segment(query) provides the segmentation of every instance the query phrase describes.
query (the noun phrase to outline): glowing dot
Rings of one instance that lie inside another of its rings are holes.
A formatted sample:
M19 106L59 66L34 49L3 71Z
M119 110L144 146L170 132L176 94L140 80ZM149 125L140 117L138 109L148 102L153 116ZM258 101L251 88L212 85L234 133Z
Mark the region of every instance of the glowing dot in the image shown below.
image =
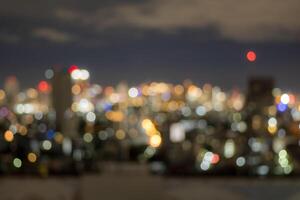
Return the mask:
M52 144L51 141L47 140L46 140L44 141L43 141L42 145L43 149L48 151L52 148Z
M249 51L249 53L248 51L246 56L248 60L248 61L252 62L256 61L256 57L257 57L255 52L253 51Z
M79 95L81 92L81 87L80 86L76 84L76 86L75 84L72 88L72 93L75 95Z
M277 126L277 122L276 118L273 117L268 120L268 125L272 127Z
M32 163L35 163L37 159L37 157L35 153L29 153L27 156L28 161Z
M45 81L41 81L38 85L38 87L39 91L44 93L48 92L50 88L49 84Z
M77 69L76 69L72 71L71 74L72 79L77 80L81 79L82 73L81 75L81 70Z
M82 70L81 71L81 78L82 80L86 80L89 79L90 75L88 71L84 69Z
M89 122L95 122L96 118L96 117L95 113L91 112L89 112L86 116L86 120Z
M22 164L22 162L19 158L15 158L13 161L13 163L14 167L19 168L21 168Z
M3 100L6 96L5 92L2 90L0 90L0 100Z
M154 135L150 137L150 145L155 148L159 147L161 144L162 140L160 136L158 135Z
M286 111L288 107L287 106L286 104L281 103L277 105L277 107L278 111L282 112Z
M213 154L211 161L212 164L217 164L220 160L220 156L217 154Z
M49 79L53 78L54 74L53 70L51 69L49 69L45 71L45 76L48 80Z
M237 157L236 164L238 167L243 167L246 163L246 159L243 157L239 157L238 159Z
M125 132L124 131L120 129L120 131L119 129L116 133L116 138L120 140L123 140L126 136Z
M288 157L287 156L288 154L286 150L281 150L279 153L279 157L282 158Z
M83 140L87 143L91 143L93 140L93 135L90 133L85 133L83 137Z
M283 94L281 97L281 102L286 105L289 104L290 100L290 98L288 94Z
M12 131L9 130L5 132L4 135L4 139L8 142L12 142L14 139L14 135Z
M275 134L277 131L277 127L275 126L270 126L269 125L268 130L271 134Z
M128 92L129 97L134 98L138 96L139 92L137 88L130 88Z
M202 116L206 115L206 111L207 112L205 107L203 106L199 106L196 108L196 112L198 116Z
M68 71L71 75L74 70L78 70L79 69L78 66L74 65L71 65L68 70Z

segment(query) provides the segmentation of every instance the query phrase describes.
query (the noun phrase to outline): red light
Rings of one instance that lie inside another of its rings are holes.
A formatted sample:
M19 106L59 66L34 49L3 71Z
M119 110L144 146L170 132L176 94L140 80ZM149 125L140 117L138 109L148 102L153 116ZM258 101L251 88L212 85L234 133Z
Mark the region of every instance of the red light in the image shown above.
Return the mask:
M41 81L38 85L38 90L41 92L45 93L49 91L50 89L50 88L49 84L45 81Z
M250 51L247 53L247 57L248 61L253 62L256 60L256 56L257 57L255 52L254 51Z
M69 69L68 70L68 71L70 74L75 70L79 69L79 67L75 65L71 65Z
M218 154L214 154L211 161L212 164L217 164L220 160L220 156Z

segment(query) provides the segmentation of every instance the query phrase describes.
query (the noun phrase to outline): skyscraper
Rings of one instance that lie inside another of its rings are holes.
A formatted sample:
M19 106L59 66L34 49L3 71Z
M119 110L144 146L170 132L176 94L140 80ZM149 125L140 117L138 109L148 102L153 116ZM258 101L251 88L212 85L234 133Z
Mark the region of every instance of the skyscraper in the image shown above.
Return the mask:
M6 94L8 107L9 106L12 110L13 108L17 102L17 98L19 91L19 84L17 78L14 76L9 76L5 81L4 87Z
M72 118L70 109L72 104L71 82L71 78L67 70L55 69L54 71L54 75L52 81L52 85L53 89L52 96L53 107L55 111L56 115L56 130L61 132L66 135L74 135L73 130L70 130L71 124L70 126L70 121L74 121L70 118Z

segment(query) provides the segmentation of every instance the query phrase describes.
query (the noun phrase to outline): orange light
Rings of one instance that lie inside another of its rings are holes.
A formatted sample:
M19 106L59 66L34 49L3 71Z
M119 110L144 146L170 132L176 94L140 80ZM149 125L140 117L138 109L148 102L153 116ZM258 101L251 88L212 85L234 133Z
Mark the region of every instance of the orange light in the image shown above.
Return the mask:
M14 134L9 130L5 132L4 135L4 139L8 142L12 142L14 139Z
M31 163L35 163L37 161L37 157L36 154L32 153L29 153L27 156L28 161Z

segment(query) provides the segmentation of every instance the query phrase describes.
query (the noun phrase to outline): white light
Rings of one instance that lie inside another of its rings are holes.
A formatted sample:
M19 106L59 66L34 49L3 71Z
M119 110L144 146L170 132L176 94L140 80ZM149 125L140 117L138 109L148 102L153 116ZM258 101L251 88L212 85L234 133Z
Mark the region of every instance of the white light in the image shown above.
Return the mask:
M27 114L33 113L34 111L34 106L30 104L25 104L24 107L24 112Z
M288 157L286 156L288 155L286 150L281 150L279 153L279 157L282 158Z
M281 97L281 102L284 104L288 104L290 102L290 98L288 94L283 94Z
M200 166L201 170L206 171L210 168L210 162L206 161L203 161Z
M72 143L71 139L67 138L64 138L62 145L62 148L65 155L71 155L72 151Z
M258 167L257 172L258 174L263 176L268 174L269 172L269 167L265 165L260 166Z
M52 69L48 69L47 71L46 69L45 76L48 80L49 79L53 78L54 74L53 70Z
M43 149L48 151L49 150L52 148L52 143L50 142L52 141L47 140L43 141L42 145Z
M71 74L72 79L77 80L81 79L82 75L81 70L77 69L75 70L73 70Z
M91 112L90 112L86 115L86 119L87 121L93 123L91 122L95 122L96 118L96 117L95 113Z
M138 96L139 92L137 88L130 88L128 92L129 97L134 98Z
M245 132L247 129L247 124L244 122L240 122L237 124L237 128L239 132Z
M25 111L24 105L23 104L20 104L16 105L15 109L18 114L23 114Z
M89 79L90 75L88 71L84 69L82 70L81 71L81 78L80 76L81 80L85 80Z
M13 165L17 168L21 168L22 166L22 162L19 158L15 158L13 161Z
M170 139L173 143L177 143L182 142L185 140L185 136L186 136L184 125L180 123L175 123L170 126Z
M87 143L91 143L93 140L93 135L90 133L85 133L83 137L83 140Z
M268 125L272 127L273 127L277 126L277 122L276 118L273 117L268 120Z
M196 114L200 116L204 116L206 113L207 112L205 107L203 106L198 106L196 110Z
M238 159L237 157L236 164L238 167L243 167L246 163L246 159L243 157L239 157Z
M91 102L87 99L81 99L78 105L78 109L79 111L84 113L92 111L94 108Z
M235 152L235 144L233 140L232 139L228 139L225 144L224 149L224 154L225 158L232 158L234 156Z

